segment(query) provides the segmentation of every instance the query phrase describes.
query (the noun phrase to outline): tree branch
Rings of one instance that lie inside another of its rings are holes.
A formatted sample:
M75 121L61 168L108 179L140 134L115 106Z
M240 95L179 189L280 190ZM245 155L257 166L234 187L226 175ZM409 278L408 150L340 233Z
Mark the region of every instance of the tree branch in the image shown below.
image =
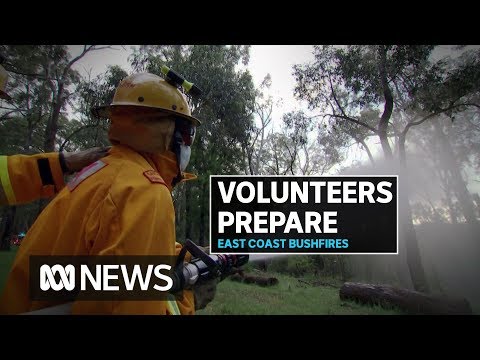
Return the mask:
M70 140L72 137L81 131L87 128L90 128L98 126L98 124L89 124L81 127L72 132L69 136L67 136L61 145L59 149L59 151L63 151L63 150L65 146Z
M8 117L8 115L9 115L18 111L19 110L12 109L14 110L11 110L2 114L1 115L0 120L4 120L14 118L12 117Z
M84 48L81 54L77 56L68 62L64 69L62 73L62 80L64 80L66 76L72 65L80 59L94 47L94 45L89 46L85 45L84 44Z
M407 133L410 127L419 125L431 118L447 111L463 106L472 106L480 108L480 105L473 103L461 103L459 104L455 104L451 105L444 109L441 109L431 114L430 114L419 120L411 122L408 123L402 133Z
M53 80L50 78L48 78L41 74L35 73L30 73L24 72L20 70L17 70L13 65L8 63L4 63L3 65L7 71L18 75L35 77L39 79L46 80Z
M339 108L341 112L344 117L348 117L345 112L343 108L340 104L338 100L331 80L330 75L328 76L331 92L335 102L336 103L338 108Z
M378 130L369 125L365 123L350 117L341 115L333 114L327 114L324 116L329 116L337 118L339 118L347 120L356 124L364 127L368 129L374 133L378 135Z
M385 46L381 46L379 49L380 56L379 67L379 71L385 103L384 110L381 117L380 121L378 125L378 134L380 138L382 147L385 155L387 159L393 157L392 151L388 142L387 131L388 133L388 126L393 110L393 97L392 92L389 86L387 77L386 64L387 61L386 56L387 50Z

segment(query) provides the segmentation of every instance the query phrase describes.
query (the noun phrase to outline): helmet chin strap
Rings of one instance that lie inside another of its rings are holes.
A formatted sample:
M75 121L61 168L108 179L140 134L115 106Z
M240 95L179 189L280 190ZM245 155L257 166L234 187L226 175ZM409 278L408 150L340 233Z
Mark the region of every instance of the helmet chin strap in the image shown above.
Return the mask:
M177 136L177 131L175 131L173 137L173 151L175 154L177 162L177 166L178 170L177 176L173 179L172 184L172 188L182 180L182 175L180 167L181 155L181 143L182 139Z
M195 135L195 130L190 127L185 128L185 124L186 120L181 119L177 119L173 135L172 142L172 149L176 157L177 162L178 172L177 176L173 179L172 183L172 187L183 179L182 173L186 168L190 159L191 153L191 146L193 142Z

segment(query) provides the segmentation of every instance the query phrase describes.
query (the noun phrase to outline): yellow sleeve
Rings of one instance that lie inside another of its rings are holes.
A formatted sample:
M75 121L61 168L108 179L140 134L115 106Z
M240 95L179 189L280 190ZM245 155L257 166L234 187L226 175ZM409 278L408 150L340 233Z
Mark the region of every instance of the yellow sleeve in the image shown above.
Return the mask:
M13 205L31 202L43 197L49 197L60 191L64 186L64 180L58 153L44 153L46 154L26 155L0 156L0 205Z
M163 184L152 184L143 177L134 182L125 179L125 183L113 185L107 198L90 216L91 220L86 229L87 238L86 238L89 255L176 255L174 208L170 192ZM107 314L170 314L180 311L181 314L194 314L194 308L193 293L184 291L183 301L170 303L169 301L103 301L95 302L77 301L73 307L73 313L80 314L98 313ZM87 234L97 234L91 237ZM121 173L118 178L122 178Z

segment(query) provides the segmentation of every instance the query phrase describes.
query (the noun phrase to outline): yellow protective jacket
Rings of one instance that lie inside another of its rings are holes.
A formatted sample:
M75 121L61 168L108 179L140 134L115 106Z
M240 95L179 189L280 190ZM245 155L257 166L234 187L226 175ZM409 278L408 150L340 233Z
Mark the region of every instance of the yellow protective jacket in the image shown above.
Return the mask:
M79 172L42 212L22 242L0 299L0 313L16 314L41 309L55 304L29 300L29 255L177 255L181 247L175 240L175 217L170 184L176 173L175 157L162 156L155 159L142 155L125 146L113 146L109 155ZM183 301L76 301L72 308L72 314L178 314L194 314L193 291L184 291Z
M14 205L31 202L42 197L49 197L60 191L64 186L63 172L59 160L59 153L44 153L46 154L29 155L0 156L0 205Z

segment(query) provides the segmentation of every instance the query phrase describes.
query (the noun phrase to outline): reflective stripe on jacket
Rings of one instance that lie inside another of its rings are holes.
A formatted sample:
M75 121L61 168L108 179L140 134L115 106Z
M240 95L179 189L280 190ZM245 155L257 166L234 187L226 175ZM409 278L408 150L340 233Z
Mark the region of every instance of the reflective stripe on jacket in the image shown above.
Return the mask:
M61 190L64 186L64 180L58 153L45 153L47 154L24 155L0 156L0 205L16 205L30 202L40 198L50 197Z

